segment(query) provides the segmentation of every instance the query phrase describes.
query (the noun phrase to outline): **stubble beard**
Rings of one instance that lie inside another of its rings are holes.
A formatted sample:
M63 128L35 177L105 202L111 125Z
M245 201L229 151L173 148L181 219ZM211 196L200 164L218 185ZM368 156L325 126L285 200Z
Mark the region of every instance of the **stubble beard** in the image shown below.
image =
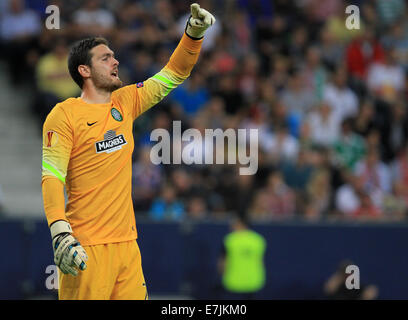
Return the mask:
M114 80L101 74L97 72L95 72L92 78L95 87L99 90L100 90L108 92L112 92L122 87L123 85L122 81L118 78L119 79Z

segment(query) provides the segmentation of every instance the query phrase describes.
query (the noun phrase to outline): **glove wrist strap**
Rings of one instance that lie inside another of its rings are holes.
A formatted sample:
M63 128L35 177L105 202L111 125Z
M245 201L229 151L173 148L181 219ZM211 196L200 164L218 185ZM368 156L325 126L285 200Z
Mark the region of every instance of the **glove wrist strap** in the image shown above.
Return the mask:
M51 236L53 240L57 235L58 235L62 233L68 233L72 234L73 233L72 229L70 225L67 221L61 220L59 220L55 222L50 226Z
M192 16L190 14L190 17L188 18L185 30L186 35L192 39L195 40L201 40L204 36L205 31L199 32L198 33L200 34L195 34L198 32L195 32L192 30L193 28L190 23L190 20Z

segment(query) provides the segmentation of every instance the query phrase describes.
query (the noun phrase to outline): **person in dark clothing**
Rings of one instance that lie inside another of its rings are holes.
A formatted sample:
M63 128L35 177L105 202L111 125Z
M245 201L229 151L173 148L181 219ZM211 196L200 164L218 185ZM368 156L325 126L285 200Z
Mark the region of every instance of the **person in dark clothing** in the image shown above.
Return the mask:
M375 300L378 296L378 288L374 285L370 285L360 284L359 289L351 289L347 288L346 282L350 274L346 272L347 267L354 264L350 260L345 260L340 263L338 268L334 274L325 282L324 286L324 290L325 298L331 300Z

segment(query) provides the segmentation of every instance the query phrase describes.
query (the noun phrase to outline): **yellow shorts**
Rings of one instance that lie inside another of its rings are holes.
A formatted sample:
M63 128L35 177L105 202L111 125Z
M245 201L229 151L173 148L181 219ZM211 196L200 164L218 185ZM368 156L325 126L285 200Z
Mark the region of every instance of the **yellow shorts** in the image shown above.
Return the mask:
M148 296L141 263L141 254L136 240L131 241L89 246L83 246L88 256L87 267L84 271L79 271L77 276L65 274L59 271L59 288L58 295L60 300L147 300Z

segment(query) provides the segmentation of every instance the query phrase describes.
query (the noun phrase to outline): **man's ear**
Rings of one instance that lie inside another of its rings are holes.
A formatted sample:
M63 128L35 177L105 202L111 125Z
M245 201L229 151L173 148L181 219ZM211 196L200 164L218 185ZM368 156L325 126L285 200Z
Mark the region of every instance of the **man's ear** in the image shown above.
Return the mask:
M78 71L83 78L89 78L91 75L91 70L89 66L85 65L79 65L78 67Z

